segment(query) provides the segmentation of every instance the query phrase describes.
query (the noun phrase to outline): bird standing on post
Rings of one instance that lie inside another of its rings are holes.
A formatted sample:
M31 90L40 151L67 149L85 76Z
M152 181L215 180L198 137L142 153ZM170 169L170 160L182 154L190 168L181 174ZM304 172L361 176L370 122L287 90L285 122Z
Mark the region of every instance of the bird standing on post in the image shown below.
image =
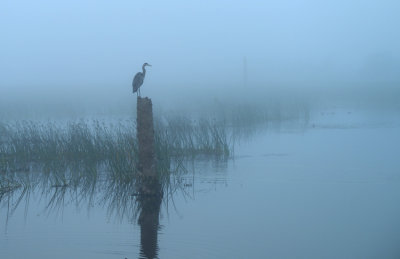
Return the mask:
M135 76L132 83L133 91L133 93L137 92L137 95L140 96L140 87L142 86L145 76L146 73L145 66L151 66L150 64L146 63L144 63L142 67L143 72L138 72Z

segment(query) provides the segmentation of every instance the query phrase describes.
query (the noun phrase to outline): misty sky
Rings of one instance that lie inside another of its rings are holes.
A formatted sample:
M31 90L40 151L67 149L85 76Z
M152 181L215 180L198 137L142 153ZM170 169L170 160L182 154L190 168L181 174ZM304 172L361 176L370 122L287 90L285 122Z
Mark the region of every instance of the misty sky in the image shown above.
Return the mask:
M172 88L223 85L241 85L243 78L243 60L246 56L248 67L248 82L261 85L270 82L291 82L368 81L399 81L400 35L398 31L400 23L400 1L360 1L322 1L318 0L296 1L206 1L96 1L31 1L3 0L0 4L0 71L0 89L23 89L33 91L50 87L56 91L97 87L111 87L117 91L125 92L129 88L134 75L145 61L153 64L145 83L154 91L159 91L161 87Z

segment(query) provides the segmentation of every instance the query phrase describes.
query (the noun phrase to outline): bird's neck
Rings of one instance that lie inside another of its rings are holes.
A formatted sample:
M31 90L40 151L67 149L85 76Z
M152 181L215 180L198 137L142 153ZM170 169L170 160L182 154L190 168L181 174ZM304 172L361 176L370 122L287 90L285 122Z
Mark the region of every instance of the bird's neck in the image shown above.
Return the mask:
M143 74L144 76L146 73L145 66L142 66Z

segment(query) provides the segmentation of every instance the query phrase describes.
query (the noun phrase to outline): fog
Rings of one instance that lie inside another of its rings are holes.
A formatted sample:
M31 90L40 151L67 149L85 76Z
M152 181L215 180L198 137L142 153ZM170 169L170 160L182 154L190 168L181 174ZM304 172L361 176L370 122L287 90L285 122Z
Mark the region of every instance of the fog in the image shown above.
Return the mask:
M302 258L399 258L400 173L400 115L400 0L334 0L160 1L97 1L1 0L0 5L0 258L11 258ZM132 91L132 80L145 62L151 64L140 90L142 98Z
M0 82L0 93L3 104L12 100L17 106L31 102L61 103L64 108L78 100L87 105L92 102L128 107L134 98L130 97L132 78L145 61L151 64L141 93L164 105L180 103L182 99L189 100L228 99L232 97L250 99L282 90L287 93L302 93L306 96L316 93L343 92L342 97L352 91L356 94L364 94L373 89L371 96L377 93L392 96L400 81L400 36L397 32L400 19L398 15L399 1L201 1L120 1L116 3L107 1L2 1L0 12L1 35Z

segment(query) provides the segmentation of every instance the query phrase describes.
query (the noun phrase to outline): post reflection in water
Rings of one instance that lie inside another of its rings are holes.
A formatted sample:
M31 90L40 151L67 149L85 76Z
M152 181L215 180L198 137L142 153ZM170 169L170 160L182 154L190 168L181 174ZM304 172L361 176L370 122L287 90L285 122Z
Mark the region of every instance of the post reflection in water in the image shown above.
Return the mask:
M148 186L144 187L149 190L153 190L152 194L143 195L139 196L138 200L140 208L141 208L140 213L138 220L138 224L140 225L141 235L141 241L140 258L146 259L150 259L157 258L158 254L158 237L159 223L160 207L162 199L162 192L161 187L157 179L153 179L153 181L147 181L143 184Z

